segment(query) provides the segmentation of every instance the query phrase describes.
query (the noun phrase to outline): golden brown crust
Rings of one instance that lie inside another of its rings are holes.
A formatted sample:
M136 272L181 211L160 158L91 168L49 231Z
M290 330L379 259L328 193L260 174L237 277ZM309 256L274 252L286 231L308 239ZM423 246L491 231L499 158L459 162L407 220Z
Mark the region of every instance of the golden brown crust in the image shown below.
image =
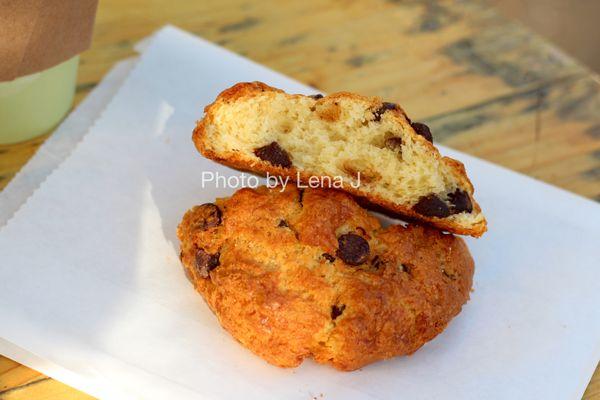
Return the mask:
M222 104L249 97L270 91L281 93L280 89L273 88L261 82L243 82L235 85L221 93L213 103L205 107L205 117L198 122L192 136L196 148L206 157L231 167L264 175L268 174L289 177L292 182L299 176L302 183L306 185L312 175L294 168L284 168L275 166L268 162L258 159L251 160L239 154L229 154L225 157L212 150L209 141L206 128L213 123L215 110ZM393 202L379 196L345 185L343 190L366 200L365 204L372 204L381 208L392 215L399 215L412 220L424 222L435 227L454 233L479 237L487 231L487 223L484 217L478 222L468 226L462 225L450 219L423 215L416 212L409 206ZM421 136L415 133L403 109L398 106L391 111L397 123L413 133L416 140L428 149L431 157L437 158L446 164L461 186L468 189L473 207L473 213L477 214L481 213L481 208L473 197L473 186L468 177L462 163L449 157L442 157L436 147L430 142ZM374 110L383 104L380 99L362 96L357 94L345 92L340 92L326 96L318 101L317 104L332 104L337 99L346 98L367 104ZM324 120L335 118L336 110L329 108L320 111ZM304 95L288 94L292 97L299 97Z
M256 190L243 188L229 198L216 201L220 213L196 207L187 212L177 230L182 249L181 256L188 277L216 315L223 327L245 346L272 364L284 367L295 367L308 357L342 370L354 370L374 361L412 353L441 332L469 298L474 265L467 248L459 237L419 226L393 226L383 229L378 220L364 210L346 193L331 190L286 188L283 192L263 187ZM349 233L363 237L369 243L369 252L365 262L357 266L348 265L338 252L340 236ZM207 254L219 260L206 275L202 270ZM198 223L207 214L212 218L209 224Z

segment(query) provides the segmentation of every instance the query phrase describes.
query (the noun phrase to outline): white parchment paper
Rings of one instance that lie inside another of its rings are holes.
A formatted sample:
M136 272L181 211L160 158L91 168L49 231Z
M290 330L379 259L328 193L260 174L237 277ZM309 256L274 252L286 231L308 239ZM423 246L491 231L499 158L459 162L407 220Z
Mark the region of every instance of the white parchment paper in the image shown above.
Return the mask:
M490 230L481 240L467 239L476 263L475 287L471 300L443 334L411 356L380 362L348 374L308 361L295 370L272 367L235 342L223 329L185 278L177 256L176 225L187 208L231 193L233 189L200 186L202 171L217 171L228 176L240 174L201 157L190 141L191 132L203 109L224 88L238 81L260 80L292 92L313 93L310 88L170 26L153 38L133 71L100 118L69 157L45 181L0 232L0 337L22 351L46 362L43 371L102 398L181 399L309 399L323 395L323 399L579 399L600 357L600 206L592 202L474 158L442 147L441 151L464 161L477 190L477 197L488 217Z

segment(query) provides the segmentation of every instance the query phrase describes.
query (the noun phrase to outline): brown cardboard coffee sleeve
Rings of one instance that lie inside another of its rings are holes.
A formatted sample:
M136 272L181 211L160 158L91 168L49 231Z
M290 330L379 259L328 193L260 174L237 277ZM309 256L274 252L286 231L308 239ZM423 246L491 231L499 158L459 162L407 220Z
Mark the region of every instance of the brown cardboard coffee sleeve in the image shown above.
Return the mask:
M12 80L18 77L41 71L58 64L80 53L89 47L91 40L95 16L98 0L0 0L0 82Z

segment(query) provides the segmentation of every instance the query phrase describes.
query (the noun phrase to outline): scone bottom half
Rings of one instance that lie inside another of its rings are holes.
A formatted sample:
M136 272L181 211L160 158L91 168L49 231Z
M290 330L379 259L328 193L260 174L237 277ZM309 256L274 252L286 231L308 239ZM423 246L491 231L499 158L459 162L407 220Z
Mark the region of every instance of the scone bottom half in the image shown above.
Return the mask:
M399 105L382 101L378 98L343 92L325 96L309 96L289 94L260 82L237 83L221 93L214 102L206 107L204 117L198 123L193 134L193 140L198 150L206 157L229 166L258 173L287 177L307 185L311 178L343 179L343 190L361 199L362 203L396 216L424 223L452 233L479 237L487 230L487 223L473 195L474 189L461 162L442 156L433 144L433 137L427 125L411 120Z
M187 276L218 318L222 326L239 342L270 363L282 367L296 367L307 357L348 372L373 362L412 353L441 332L469 298L474 267L469 251L461 238L419 225L396 225L385 228L350 196L342 191L318 189L300 190L290 185L284 190L261 187L257 189L241 189L229 198L194 207L186 213L177 230L181 245L181 259Z

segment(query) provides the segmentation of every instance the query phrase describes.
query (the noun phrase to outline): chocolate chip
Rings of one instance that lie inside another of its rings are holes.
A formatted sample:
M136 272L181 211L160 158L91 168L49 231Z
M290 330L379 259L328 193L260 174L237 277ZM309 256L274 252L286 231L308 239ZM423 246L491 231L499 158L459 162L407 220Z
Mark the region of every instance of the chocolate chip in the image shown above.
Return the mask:
M343 305L337 306L339 305L333 305L331 308L331 319L334 320L338 318L344 311L346 307L346 306L342 304Z
M356 266L365 262L368 258L370 250L369 243L362 237L355 234L349 233L340 236L338 239L338 245L337 256L341 258L347 264Z
M284 220L283 219L279 221L278 227L289 227L288 223Z
M397 137L395 136L389 138L385 140L385 146L392 151L401 152L402 141L401 137Z
M393 110L398 108L397 104L387 102L383 102L381 107L380 107L373 112L373 120L379 122L381 119L382 114L389 110Z
M469 213L473 211L472 203L470 197L468 193L462 190L457 188L453 193L448 193L448 198L451 204L452 204L451 211L454 214L465 212Z
M221 211L218 206L212 203L206 203L199 206L195 206L192 210L192 214L193 218L191 225L192 229L197 230L203 231L213 227L219 226L222 221L222 215Z
M433 139L432 134L428 126L425 124L418 122L412 122L411 125L417 134L423 137L428 141L433 143Z
M261 159L270 163L276 166L287 168L291 167L292 165L289 155L284 149L282 149L278 143L274 141L268 145L255 149L254 154Z
M196 252L195 259L195 264L194 264L196 272L203 278L209 278L209 272L216 268L216 267L220 265L220 253L212 254L207 253L204 249L199 248Z
M435 217L442 218L446 217L450 215L450 210L447 204L436 195L435 194L431 194L426 196L421 197L417 203L413 206L413 210L418 213L425 216L431 216Z
M298 201L301 207L302 206L303 208L303 201L304 193L304 189L299 189L299 196Z
M316 94L312 95L307 96L313 99L318 100L324 97L322 94Z
M322 256L324 258L331 263L333 263L335 261L335 257L330 254L326 253L323 253Z

